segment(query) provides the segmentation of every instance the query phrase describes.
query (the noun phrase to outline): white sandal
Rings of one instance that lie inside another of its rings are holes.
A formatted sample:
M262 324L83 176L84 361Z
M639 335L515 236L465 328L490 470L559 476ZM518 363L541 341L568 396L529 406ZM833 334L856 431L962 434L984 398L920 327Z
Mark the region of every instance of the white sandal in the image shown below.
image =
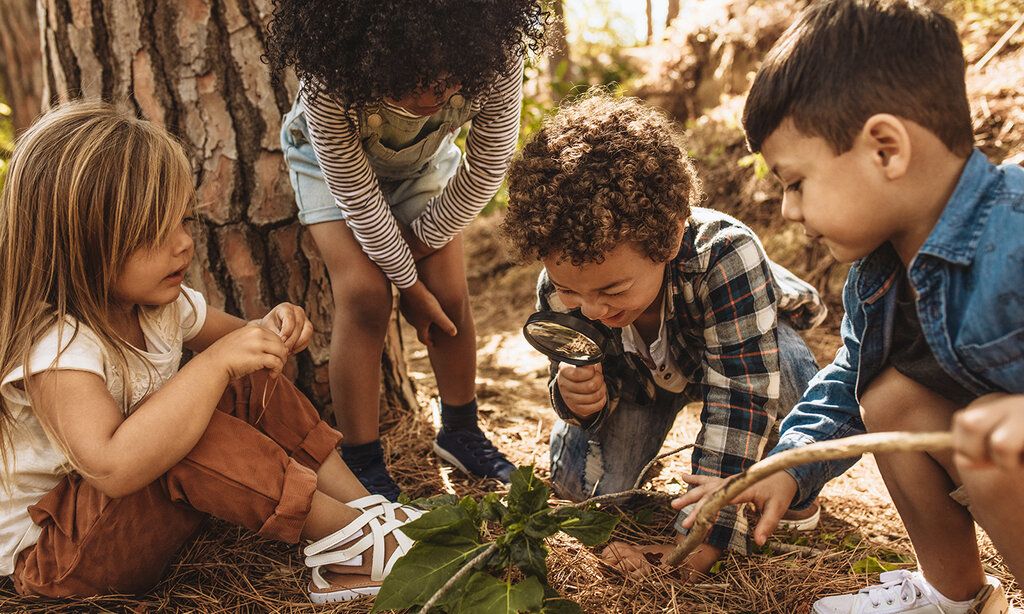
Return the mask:
M346 504L363 512L358 518L341 529L304 547L305 565L311 568L312 580L308 595L312 602L319 604L346 601L377 594L384 579L391 570L397 560L411 548L414 542L400 530L401 526L421 516L424 512L418 509L391 502L379 495L369 495ZM371 575L354 574L350 576L335 574L332 582L325 578L323 568L329 565L362 566L365 552L372 548ZM385 562L385 537L392 533L398 546ZM394 514L399 509L406 515L406 519L400 519ZM364 528L369 528L368 532L364 534Z

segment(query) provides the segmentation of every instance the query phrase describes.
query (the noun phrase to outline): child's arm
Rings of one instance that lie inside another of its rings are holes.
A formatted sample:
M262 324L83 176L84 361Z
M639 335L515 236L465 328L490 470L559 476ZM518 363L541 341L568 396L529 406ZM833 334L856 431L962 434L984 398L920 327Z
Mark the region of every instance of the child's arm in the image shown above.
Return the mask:
M277 334L258 326L245 326L227 334L193 359L125 419L99 375L82 371L52 370L39 372L26 380L34 412L56 442L66 450L72 463L82 476L111 498L125 496L150 484L188 454L206 430L213 412L229 381L264 368L280 373L287 356L287 349Z
M776 417L777 403L781 378L778 350L776 301L768 260L755 238L747 230L736 228L731 230L712 252L707 271L696 283L696 298L703 312L703 335L704 339L701 426L692 456L693 473L701 476L726 477L741 473L758 460ZM722 549L746 550L746 522L733 508L726 508L718 517L707 538L707 544Z
M522 91L524 63L521 57L516 68L496 82L478 114L473 119L466 143L466 159L443 191L411 225L414 234L433 249L441 248L470 223L497 193L507 172L518 141L523 95Z
M307 347L313 332L312 326L302 308L288 303L281 303L262 318L253 322L278 334L291 354L299 353ZM245 326L248 322L216 308L207 307L206 318L200 331L183 345L192 351L201 352L226 335Z
M841 326L843 344L832 363L820 371L811 381L802 399L782 422L780 442L766 456L819 441L839 438L864 432L855 392L860 346L858 336L848 315L844 315ZM800 507L811 503L828 481L843 474L857 459L843 459L802 465L776 474L756 484L734 499L733 503L751 502L762 513L753 534L755 542L764 545L787 510L792 507ZM700 476L683 477L693 487L671 504L678 509L697 503L682 525L687 528L691 526L703 498L720 485L722 480ZM845 314L858 307L855 290L848 281L844 294Z

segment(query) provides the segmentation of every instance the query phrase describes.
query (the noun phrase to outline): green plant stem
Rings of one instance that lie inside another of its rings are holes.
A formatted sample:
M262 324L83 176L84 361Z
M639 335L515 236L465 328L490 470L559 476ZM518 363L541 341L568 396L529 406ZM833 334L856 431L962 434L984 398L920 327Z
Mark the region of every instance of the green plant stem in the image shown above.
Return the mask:
M481 564L491 555L496 551L498 546L496 542L490 544L488 548L466 563L443 585L437 590L434 594L423 606L420 611L420 614L426 614L449 589L469 573L472 569Z

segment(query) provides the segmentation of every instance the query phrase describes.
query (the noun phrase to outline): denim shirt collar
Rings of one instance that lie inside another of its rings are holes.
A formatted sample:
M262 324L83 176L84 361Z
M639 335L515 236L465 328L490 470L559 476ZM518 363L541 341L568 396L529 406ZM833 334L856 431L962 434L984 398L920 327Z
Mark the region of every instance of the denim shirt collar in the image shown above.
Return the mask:
M975 149L967 161L956 187L936 225L920 249L918 254L927 254L955 264L966 265L972 263L982 231L994 201L985 197L990 186L997 177L997 170L981 152Z
M965 265L970 264L975 254L981 231L991 210L992 202L984 197L990 185L996 178L996 169L981 152L975 149L967 161L956 186L941 216L918 253L936 257L955 264ZM861 300L869 304L875 302L891 289L902 261L890 243L886 243L857 263L857 293ZM916 269L920 257L915 257L910 269Z

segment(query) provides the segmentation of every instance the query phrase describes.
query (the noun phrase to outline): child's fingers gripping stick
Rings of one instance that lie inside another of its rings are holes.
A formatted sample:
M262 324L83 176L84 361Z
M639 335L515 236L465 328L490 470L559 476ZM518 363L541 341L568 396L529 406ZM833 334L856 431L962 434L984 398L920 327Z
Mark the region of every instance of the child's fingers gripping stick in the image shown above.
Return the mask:
M954 448L958 464L972 468L985 468L993 464L1007 471L1017 471L1024 467L1024 395L1013 395L995 393L981 397L954 416L953 427Z

